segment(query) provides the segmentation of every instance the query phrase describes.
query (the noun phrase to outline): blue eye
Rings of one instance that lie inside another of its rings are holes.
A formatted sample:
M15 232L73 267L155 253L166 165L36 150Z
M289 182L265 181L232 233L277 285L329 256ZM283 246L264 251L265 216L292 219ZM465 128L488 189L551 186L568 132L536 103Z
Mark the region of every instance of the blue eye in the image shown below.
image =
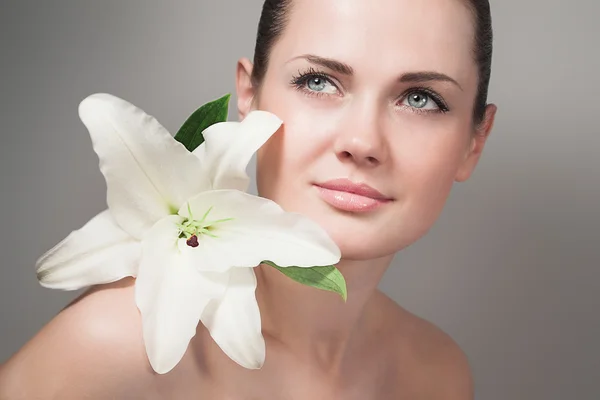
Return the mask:
M315 95L319 96L324 95L337 95L339 92L337 87L329 77L325 74L317 71L311 68L307 71L299 74L292 79L290 83L297 89L309 95Z
M439 112L444 113L450 111L446 103L441 96L431 89L429 88L412 88L404 95L401 106L409 109L414 112L420 112L435 113Z
M432 100L428 94L421 92L411 92L407 97L407 101L409 106L419 109L427 109L434 110L439 109L438 105Z
M326 79L320 76L308 76L305 83L309 90L316 92L322 92L326 93L333 94L337 93L337 88L333 85Z

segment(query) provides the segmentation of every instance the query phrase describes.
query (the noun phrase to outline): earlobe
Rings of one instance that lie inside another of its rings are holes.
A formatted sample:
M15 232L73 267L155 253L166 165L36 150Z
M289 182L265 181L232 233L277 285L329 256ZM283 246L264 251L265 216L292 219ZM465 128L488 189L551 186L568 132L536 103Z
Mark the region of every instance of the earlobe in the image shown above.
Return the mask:
M246 58L242 58L237 62L236 77L236 88L237 100L238 116L240 120L243 120L247 114L251 111L253 106L254 90L251 79L253 66L251 61Z
M459 168L455 177L456 182L464 182L471 176L479 160L484 148L486 141L491 133L494 123L497 107L493 104L488 104L486 108L484 119L480 125L476 129L476 131L471 139L469 149L462 164Z

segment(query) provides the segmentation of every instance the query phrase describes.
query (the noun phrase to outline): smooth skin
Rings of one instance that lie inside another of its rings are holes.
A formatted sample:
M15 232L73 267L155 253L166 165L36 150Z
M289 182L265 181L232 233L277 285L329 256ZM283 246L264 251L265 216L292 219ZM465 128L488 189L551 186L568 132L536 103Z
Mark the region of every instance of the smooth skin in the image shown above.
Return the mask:
M467 358L453 340L434 325L404 310L376 289L394 254L422 237L438 217L454 183L467 180L475 168L493 125L496 107L488 105L483 123L473 125L472 110L477 88L477 69L473 57L473 25L471 13L460 0L411 1L407 0L294 0L290 22L272 51L266 76L259 89L251 85L252 62L244 58L238 62L236 86L240 119L254 108L275 112L285 123L258 153L257 178L259 193L278 202L286 210L304 213L320 223L341 248L343 257L338 266L346 278L349 296L346 304L335 294L299 285L267 266L257 267L257 291L268 355L262 370L245 370L225 356L201 325L181 363L167 375L153 374L145 354L139 313L134 302L133 278L92 288L61 312L0 369L0 400L43 399L352 399L473 400L473 383ZM372 186L394 200L368 213L350 213L336 209L322 200L315 185L334 178L346 178ZM292 85L299 73L320 73ZM446 112L433 100L432 91L442 100Z

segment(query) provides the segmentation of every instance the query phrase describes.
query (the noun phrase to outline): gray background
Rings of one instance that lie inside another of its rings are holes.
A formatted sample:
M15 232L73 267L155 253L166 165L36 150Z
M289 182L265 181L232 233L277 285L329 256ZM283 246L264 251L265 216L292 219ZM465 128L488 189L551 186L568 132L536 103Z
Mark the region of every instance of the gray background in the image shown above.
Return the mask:
M596 1L520 0L492 0L496 40L490 99L500 106L495 129L476 173L468 183L457 185L437 225L425 238L399 254L380 286L404 307L434 322L454 337L470 357L476 381L476 398L490 400L600 399L600 300L599 239L600 207L600 100L600 57L596 42L600 37L600 8ZM198 105L234 90L235 61L241 56L251 57L261 0L177 1L142 0L68 1L1 1L0 5L0 202L0 252L2 259L0 282L0 362L7 359L76 294L41 289L35 280L34 260L105 206L105 187L88 134L76 115L79 100L99 90L123 97L157 117L173 133ZM230 117L237 120L234 106Z

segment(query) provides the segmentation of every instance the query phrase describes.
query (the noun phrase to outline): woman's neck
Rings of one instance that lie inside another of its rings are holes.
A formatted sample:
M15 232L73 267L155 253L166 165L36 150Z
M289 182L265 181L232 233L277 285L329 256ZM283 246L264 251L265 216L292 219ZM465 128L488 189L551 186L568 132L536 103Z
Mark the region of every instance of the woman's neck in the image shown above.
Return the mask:
M303 357L309 357L311 362L316 362L324 369L337 370L342 361L353 338L360 334L360 327L366 305L377 289L377 285L392 260L392 255L381 259L363 261L341 260L337 267L343 274L347 284L348 298L346 302L337 294L296 283L272 267L263 264L255 269L258 282L256 294L261 313L263 334L267 338L278 342L293 354Z

